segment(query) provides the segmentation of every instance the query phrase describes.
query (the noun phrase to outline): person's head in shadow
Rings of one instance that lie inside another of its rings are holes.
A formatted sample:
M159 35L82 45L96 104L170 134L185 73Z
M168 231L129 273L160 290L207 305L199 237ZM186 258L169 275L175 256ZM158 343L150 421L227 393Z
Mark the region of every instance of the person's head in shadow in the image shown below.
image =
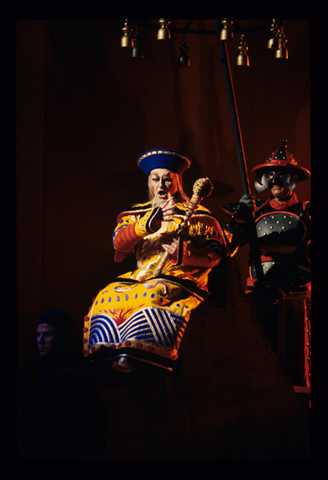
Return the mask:
M70 315L66 311L58 309L53 309L48 311L43 315L42 315L37 324L36 337L39 354L40 359L44 361L53 361L67 356L72 351L73 345L73 321Z

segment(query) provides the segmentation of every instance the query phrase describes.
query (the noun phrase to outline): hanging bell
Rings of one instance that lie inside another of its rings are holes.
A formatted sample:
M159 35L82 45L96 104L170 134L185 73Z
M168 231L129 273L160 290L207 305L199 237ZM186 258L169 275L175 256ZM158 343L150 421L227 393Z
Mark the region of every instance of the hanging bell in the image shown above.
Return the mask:
M268 41L267 46L268 49L272 49L277 50L279 47L279 41L277 36L279 32L278 26L277 25L275 20L274 18L270 27L270 31L273 33Z
M220 33L220 40L223 41L232 41L233 39L233 34L232 27L233 21L227 18L223 18L221 21L221 22L223 26Z
M160 27L157 33L157 40L168 40L171 38L171 34L169 29L168 27L170 23L171 22L163 18L160 18L159 21Z
M143 51L141 46L135 43L133 48L132 49L131 53L131 57L135 59L142 59L143 57Z
M129 28L128 19L126 19L124 25L123 29L122 27L123 35L121 39L121 48L132 48L134 45L133 39L131 35L132 30Z
M286 46L288 40L286 39L284 34L283 29L279 32L278 36L279 42L279 47L277 51L276 49L275 56L276 58L283 59L288 59L288 50Z
M276 58L281 59L288 59L288 51L285 45L281 45L279 49L276 51L275 56Z
M240 43L238 47L238 53L236 61L238 67L239 66L249 66L249 57L246 52L247 52L248 48L246 45L246 43L244 40L244 34L242 34L240 39Z
M179 49L181 53L178 60L178 66L183 68L191 66L190 65L190 59L187 53L189 51L189 47L188 47L186 42L183 38L180 48L179 46Z
M131 57L135 59L142 59L143 57L143 52L142 48L139 44L139 38L137 30L137 25L135 29L134 45L131 52Z
M267 48L270 49L277 50L279 47L279 41L277 37L275 36L274 36L270 38L267 44Z

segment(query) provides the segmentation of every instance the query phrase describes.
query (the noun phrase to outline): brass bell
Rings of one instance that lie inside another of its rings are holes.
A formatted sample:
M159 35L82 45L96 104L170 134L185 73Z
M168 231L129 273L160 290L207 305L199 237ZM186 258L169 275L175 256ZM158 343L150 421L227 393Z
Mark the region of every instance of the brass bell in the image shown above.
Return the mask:
M278 36L274 36L270 38L267 44L267 48L277 50L279 47L279 41L277 37Z
M178 60L178 66L183 68L191 66L190 65L190 59L187 53L189 51L189 47L188 47L186 42L184 38L183 39L181 45L179 48L179 49L181 53Z
M275 56L277 58L284 59L288 59L288 51L285 45L281 45L281 47L276 51Z
M272 35L268 41L267 46L268 49L272 49L277 50L279 47L279 41L277 35L279 32L278 26L277 25L275 20L274 18L270 27L270 31L272 32Z
M128 19L126 19L124 25L123 29L122 27L123 35L121 39L121 48L132 48L134 45L133 39L131 35L131 30L129 27L128 23Z
M132 49L131 56L132 58L137 59L142 59L143 57L143 52L142 48L139 44L139 38L137 30L137 26L136 25L135 30L134 45Z
M232 41L233 39L233 34L232 27L233 21L227 18L223 18L221 21L221 22L223 26L220 33L220 40L223 41Z
M160 27L157 33L157 40L168 40L171 38L171 34L169 29L168 27L170 23L171 22L163 18L160 18L159 21Z
M247 52L248 48L246 45L246 43L244 40L244 34L242 34L240 39L240 43L238 47L238 53L236 61L238 67L239 66L249 66L249 58L246 52Z
M142 59L143 57L143 51L141 47L135 43L133 48L132 49L131 53L131 57L135 59Z
M288 50L286 46L286 44L288 40L286 39L282 29L280 33L278 35L279 43L279 47L277 51L276 49L275 56L276 58L283 59L288 59Z

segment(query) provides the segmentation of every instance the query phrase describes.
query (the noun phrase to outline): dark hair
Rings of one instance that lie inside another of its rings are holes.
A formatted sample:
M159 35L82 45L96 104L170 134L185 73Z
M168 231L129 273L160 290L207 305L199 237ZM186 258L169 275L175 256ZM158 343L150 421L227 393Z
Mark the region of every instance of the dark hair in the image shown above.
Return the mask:
M49 324L57 327L60 332L67 332L71 334L73 330L74 324L72 319L69 313L63 310L57 309L52 309L43 314L39 319L38 324Z

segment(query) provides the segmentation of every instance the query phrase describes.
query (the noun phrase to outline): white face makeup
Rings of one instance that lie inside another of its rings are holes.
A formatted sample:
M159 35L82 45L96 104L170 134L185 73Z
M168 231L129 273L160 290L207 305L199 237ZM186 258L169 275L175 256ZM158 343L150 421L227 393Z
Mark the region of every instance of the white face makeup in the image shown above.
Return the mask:
M157 202L160 203L165 201L173 196L177 191L178 187L176 177L176 175L169 170L160 168L151 171L149 178L149 186L152 191Z

